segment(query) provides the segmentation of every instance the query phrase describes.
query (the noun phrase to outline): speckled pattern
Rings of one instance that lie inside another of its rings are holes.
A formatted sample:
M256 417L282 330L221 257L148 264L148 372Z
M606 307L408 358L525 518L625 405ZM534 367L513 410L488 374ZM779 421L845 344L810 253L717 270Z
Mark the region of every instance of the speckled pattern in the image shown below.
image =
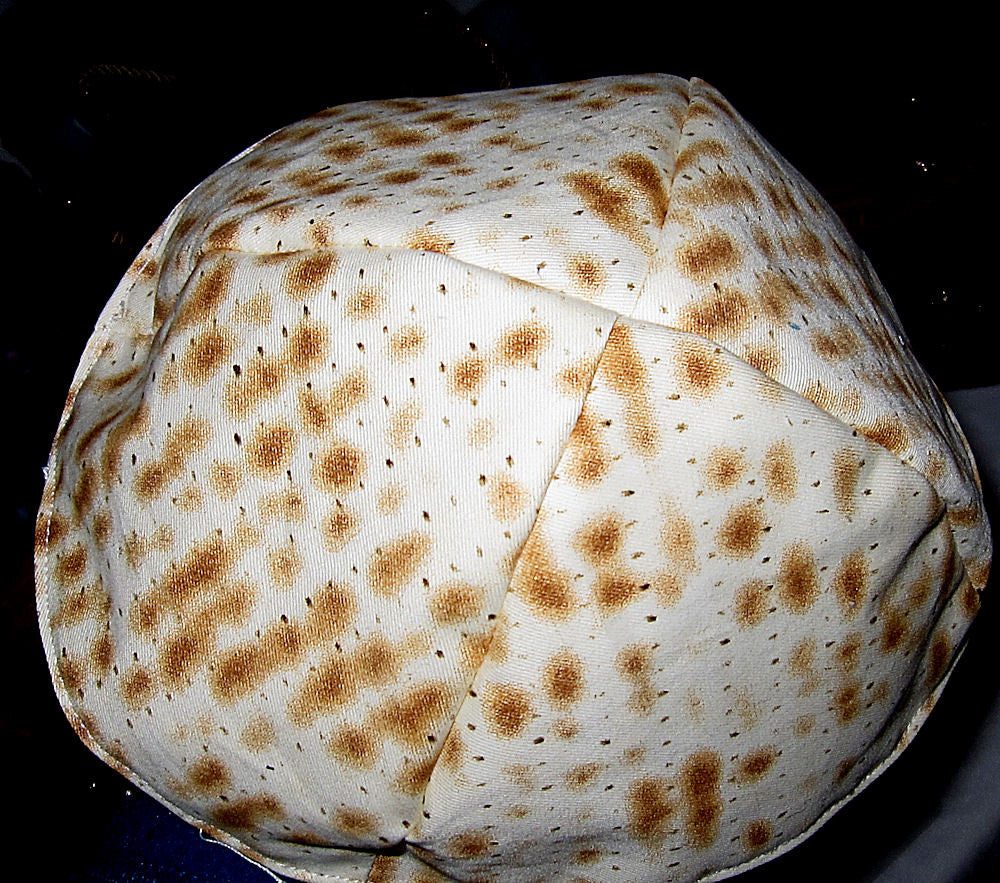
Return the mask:
M651 74L446 98L365 102L330 109L273 134L211 175L174 210L133 264L104 310L76 373L53 447L36 536L39 623L58 696L79 737L103 759L191 823L279 872L308 881L676 881L723 878L791 847L864 786L904 748L930 710L962 645L990 568L990 537L973 460L949 408L914 359L875 272L817 193L705 82Z

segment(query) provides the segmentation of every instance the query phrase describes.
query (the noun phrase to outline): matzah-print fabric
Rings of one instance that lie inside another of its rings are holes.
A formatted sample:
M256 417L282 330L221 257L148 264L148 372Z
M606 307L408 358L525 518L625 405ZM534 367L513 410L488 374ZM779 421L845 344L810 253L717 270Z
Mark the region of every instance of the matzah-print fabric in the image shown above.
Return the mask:
M962 645L990 570L990 536L973 459L949 408L911 354L894 310L868 262L823 200L706 82L647 74L437 99L370 101L333 108L276 132L225 165L184 198L144 248L106 306L78 367L53 447L38 521L36 555L39 621L56 691L75 732L100 757L190 823L274 870L304 881L682 881L723 878L779 854L809 834L900 754L929 712Z

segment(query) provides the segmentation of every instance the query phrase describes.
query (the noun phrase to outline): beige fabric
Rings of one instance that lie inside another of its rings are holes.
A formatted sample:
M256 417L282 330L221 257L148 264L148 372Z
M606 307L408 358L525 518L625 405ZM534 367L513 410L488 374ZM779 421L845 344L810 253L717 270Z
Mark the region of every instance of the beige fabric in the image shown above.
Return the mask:
M36 537L39 622L56 690L71 724L90 749L179 815L273 869L303 880L664 881L720 878L790 848L894 759L928 714L959 650L989 572L990 540L974 463L951 412L909 351L897 318L871 267L818 194L706 83L653 74L450 98L368 102L331 109L273 134L214 173L177 207L136 260L104 310L76 374L53 448Z

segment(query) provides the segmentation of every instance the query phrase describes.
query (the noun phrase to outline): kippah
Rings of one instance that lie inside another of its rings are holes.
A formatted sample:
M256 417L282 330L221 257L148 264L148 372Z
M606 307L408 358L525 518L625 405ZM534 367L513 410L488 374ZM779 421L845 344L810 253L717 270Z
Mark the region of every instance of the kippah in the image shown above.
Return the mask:
M268 868L302 881L681 881L722 879L784 852L815 830L899 756L931 710L961 649L990 568L990 536L974 461L950 408L913 356L894 309L867 259L817 192L709 84L654 73L472 95L361 102L333 108L277 131L225 164L180 202L137 257L101 314L75 375L52 449L35 537L39 624L56 692L72 728L94 753L182 818Z

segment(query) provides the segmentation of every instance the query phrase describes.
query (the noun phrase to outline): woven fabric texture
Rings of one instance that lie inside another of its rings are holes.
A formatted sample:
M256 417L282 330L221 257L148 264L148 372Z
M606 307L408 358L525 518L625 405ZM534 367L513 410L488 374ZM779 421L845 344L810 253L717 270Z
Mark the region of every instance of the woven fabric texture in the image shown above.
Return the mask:
M52 451L35 544L39 621L56 691L75 732L98 755L186 820L276 871L305 881L678 881L722 878L779 853L809 834L902 751L930 710L963 643L990 568L990 536L974 462L951 411L912 355L896 315L872 268L823 199L706 82L649 74L476 95L366 102L333 108L274 133L225 165L184 198L151 239L108 302L78 367Z

